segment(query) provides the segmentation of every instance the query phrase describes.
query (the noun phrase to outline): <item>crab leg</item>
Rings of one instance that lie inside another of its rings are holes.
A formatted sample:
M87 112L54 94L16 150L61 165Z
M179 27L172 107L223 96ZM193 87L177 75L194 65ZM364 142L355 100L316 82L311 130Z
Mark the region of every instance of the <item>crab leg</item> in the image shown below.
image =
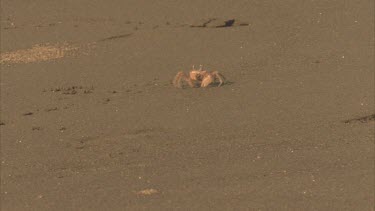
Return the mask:
M179 72L178 72L173 81L173 85L178 88L182 88L182 86L181 81L183 80L187 82L190 87L195 87L194 83L192 81L186 74L181 71Z
M181 80L184 75L185 74L181 71L177 73L173 81L173 85L176 87L181 88Z
M225 79L225 77L217 71L215 71L211 73L219 80L219 86L218 84L219 87L224 83Z

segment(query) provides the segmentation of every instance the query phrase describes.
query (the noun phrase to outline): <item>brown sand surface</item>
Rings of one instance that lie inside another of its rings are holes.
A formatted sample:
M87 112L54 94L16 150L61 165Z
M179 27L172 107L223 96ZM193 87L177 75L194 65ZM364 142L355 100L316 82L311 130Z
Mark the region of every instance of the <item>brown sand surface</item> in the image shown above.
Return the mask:
M41 1L1 0L1 7L1 210L374 210L374 100L374 2L367 0L287 0L185 1L111 0ZM220 71L229 82L221 87L176 89L170 82L179 70L187 71L194 65L203 64L206 69ZM223 27L233 19L234 24Z

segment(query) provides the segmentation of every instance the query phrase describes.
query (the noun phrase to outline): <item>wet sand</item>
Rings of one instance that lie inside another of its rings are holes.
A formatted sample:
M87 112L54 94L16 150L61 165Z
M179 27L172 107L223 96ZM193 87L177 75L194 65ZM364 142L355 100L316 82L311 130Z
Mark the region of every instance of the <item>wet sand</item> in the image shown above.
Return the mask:
M107 1L50 1L26 3L20 0L2 0L1 13L1 210L374 210L374 54L374 3L370 1L244 1L159 1L152 3L145 0ZM220 71L229 81L222 87L176 89L170 83L178 71L186 71L201 64L207 69Z

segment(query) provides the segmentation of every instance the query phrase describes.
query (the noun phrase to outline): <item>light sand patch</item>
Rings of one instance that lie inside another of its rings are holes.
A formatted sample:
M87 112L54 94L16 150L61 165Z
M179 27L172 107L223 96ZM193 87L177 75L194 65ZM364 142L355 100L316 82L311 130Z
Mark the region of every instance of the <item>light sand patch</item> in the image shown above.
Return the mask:
M75 46L70 45L67 43L60 43L56 44L41 44L35 45L29 49L24 49L8 52L2 53L0 56L0 64L5 63L28 63L45 61L57 59L65 57L69 55L73 55L79 48Z
M137 192L137 195L150 195L155 194L159 192L158 190L154 189L150 188L152 189L148 189L142 190Z

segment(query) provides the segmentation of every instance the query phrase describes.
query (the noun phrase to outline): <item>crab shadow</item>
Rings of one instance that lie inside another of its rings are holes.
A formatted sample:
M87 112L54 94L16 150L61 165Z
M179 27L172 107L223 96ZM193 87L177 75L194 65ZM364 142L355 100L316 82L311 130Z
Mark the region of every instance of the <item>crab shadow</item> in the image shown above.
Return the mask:
M215 82L210 84L208 87L211 88L217 88L224 87L229 85L230 86L234 84L236 82L230 81L226 81L220 86L219 87L220 82L216 82L215 80ZM202 88L198 86L196 87L194 88Z
M219 87L220 82L216 82L216 80L214 83L212 83L206 87L209 88L219 88L224 87L229 85L229 86L234 84L236 82L230 81L226 81L220 86ZM187 89L191 88L196 89L201 88L200 85L200 83L196 83L195 82L194 87L190 87L188 84L183 84L182 87L179 88L183 89ZM169 82L171 83L166 84L166 86L173 85L173 82Z

